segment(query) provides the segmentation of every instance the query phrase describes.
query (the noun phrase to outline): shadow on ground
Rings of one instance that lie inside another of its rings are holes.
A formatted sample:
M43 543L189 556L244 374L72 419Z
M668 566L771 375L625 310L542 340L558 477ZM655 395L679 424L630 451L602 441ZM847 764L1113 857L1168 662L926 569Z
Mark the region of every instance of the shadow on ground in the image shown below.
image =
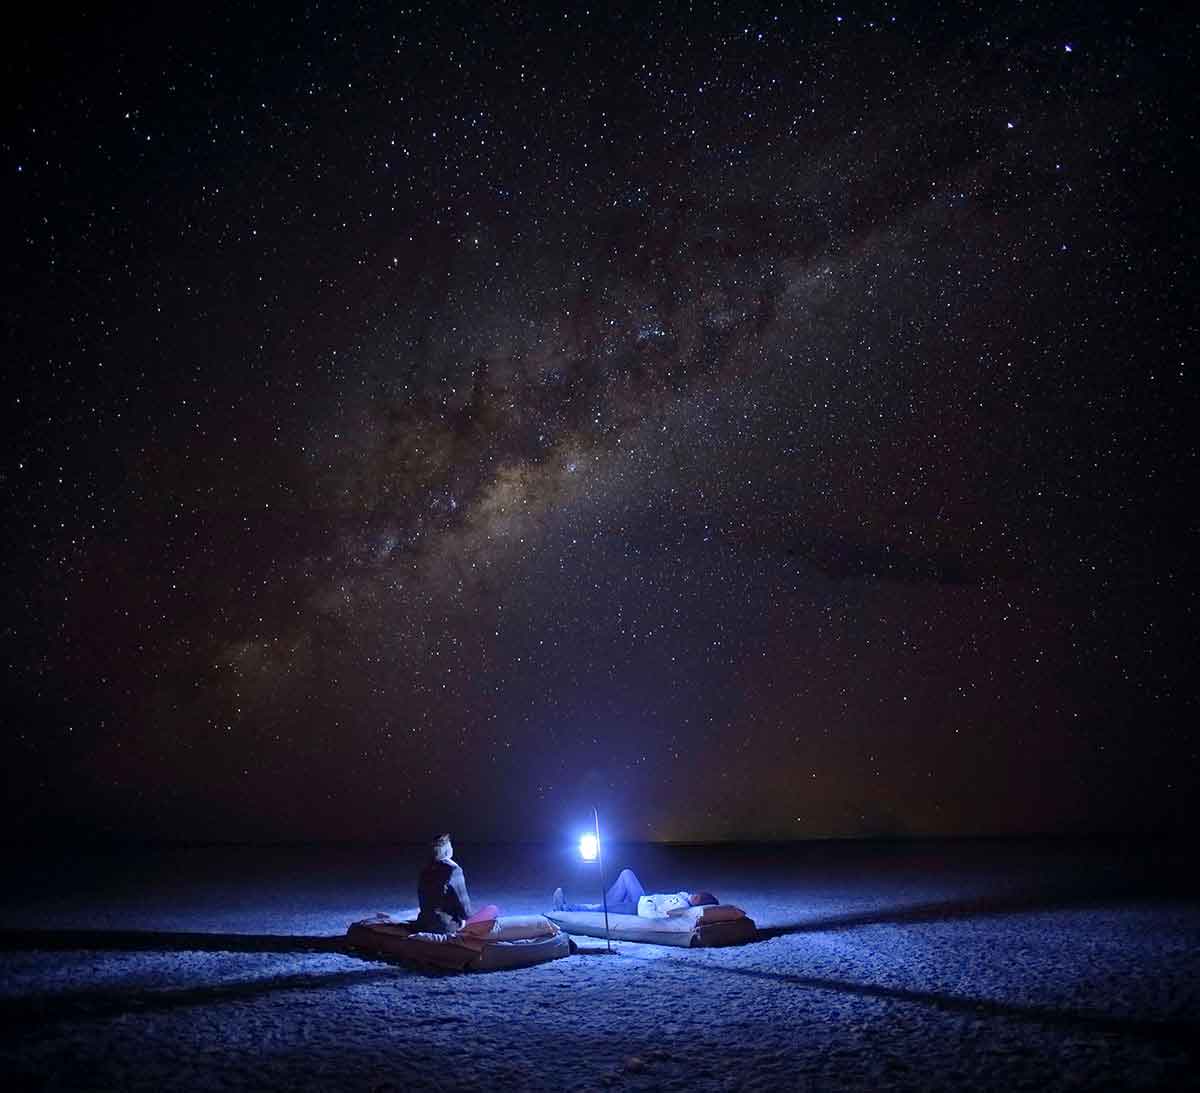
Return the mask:
M859 997L908 1003L981 1019L994 1018L1019 1020L1095 1033L1124 1035L1166 1042L1194 1053L1200 1041L1200 1022L1115 1017L1110 1015L1080 1010L1012 1004L986 998L921 991L818 977L812 977L730 965L697 964L696 969L701 974L745 976L815 990L832 992ZM645 957L626 957L642 961Z
M259 953L348 952L345 936L245 934L135 930L51 929L0 929L0 951L126 951L149 952L251 952Z
M759 941L791 934L826 932L879 925L898 925L928 923L983 916L1025 914L1061 910L1074 910L1116 906L1135 897L1133 888L1051 893L1030 891L1004 895L992 895L926 902L850 913L821 916L760 928L758 932Z

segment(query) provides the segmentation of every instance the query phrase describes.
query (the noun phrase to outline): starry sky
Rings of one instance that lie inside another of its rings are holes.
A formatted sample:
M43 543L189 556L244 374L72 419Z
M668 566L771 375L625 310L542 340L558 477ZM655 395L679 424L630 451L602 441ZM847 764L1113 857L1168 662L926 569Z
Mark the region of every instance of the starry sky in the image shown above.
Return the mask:
M674 840L1176 829L1195 819L1195 515L1182 500L1194 475L1195 209L1189 171L1195 24L1151 8L1051 5L464 5L441 3L117 7L34 19L10 46L3 140L7 444L2 474L7 836L289 839L558 838L600 806L614 836Z

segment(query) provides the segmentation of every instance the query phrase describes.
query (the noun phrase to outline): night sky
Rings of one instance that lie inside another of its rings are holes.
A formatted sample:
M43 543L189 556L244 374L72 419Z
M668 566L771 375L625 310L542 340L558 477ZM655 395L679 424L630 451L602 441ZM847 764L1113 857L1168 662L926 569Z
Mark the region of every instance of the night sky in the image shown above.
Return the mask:
M1176 829L1195 819L1196 518L1187 490L1195 474L1195 23L1159 10L1078 5L673 6L243 5L50 12L8 39L3 130L6 425L3 472L4 836L290 839L559 838L601 808L614 836L670 840Z

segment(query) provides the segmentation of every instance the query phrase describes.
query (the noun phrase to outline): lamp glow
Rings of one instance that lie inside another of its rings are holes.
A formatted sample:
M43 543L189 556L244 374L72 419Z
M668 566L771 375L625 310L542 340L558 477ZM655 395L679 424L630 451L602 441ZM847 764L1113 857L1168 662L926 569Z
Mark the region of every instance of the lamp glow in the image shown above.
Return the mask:
M599 851L599 844L597 836L592 833L587 833L580 837L580 843L579 848L581 857L586 861L590 862L597 860Z

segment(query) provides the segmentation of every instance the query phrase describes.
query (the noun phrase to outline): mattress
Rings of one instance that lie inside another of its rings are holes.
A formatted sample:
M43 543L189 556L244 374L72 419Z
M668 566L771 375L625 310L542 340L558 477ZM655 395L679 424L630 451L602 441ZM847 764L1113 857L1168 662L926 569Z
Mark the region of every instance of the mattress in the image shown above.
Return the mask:
M418 933L413 922L372 919L351 924L347 932L347 945L351 948L378 955L392 957L429 967L463 971L486 971L525 967L570 955L570 943L566 934L542 916L520 916L496 919L494 927L485 935L443 935Z
M690 908L681 915L651 918L626 914L608 914L608 937L619 940L684 947L708 947L741 944L757 939L756 924L741 909L730 905ZM547 912L546 917L570 934L602 938L606 936L604 912L554 911Z

